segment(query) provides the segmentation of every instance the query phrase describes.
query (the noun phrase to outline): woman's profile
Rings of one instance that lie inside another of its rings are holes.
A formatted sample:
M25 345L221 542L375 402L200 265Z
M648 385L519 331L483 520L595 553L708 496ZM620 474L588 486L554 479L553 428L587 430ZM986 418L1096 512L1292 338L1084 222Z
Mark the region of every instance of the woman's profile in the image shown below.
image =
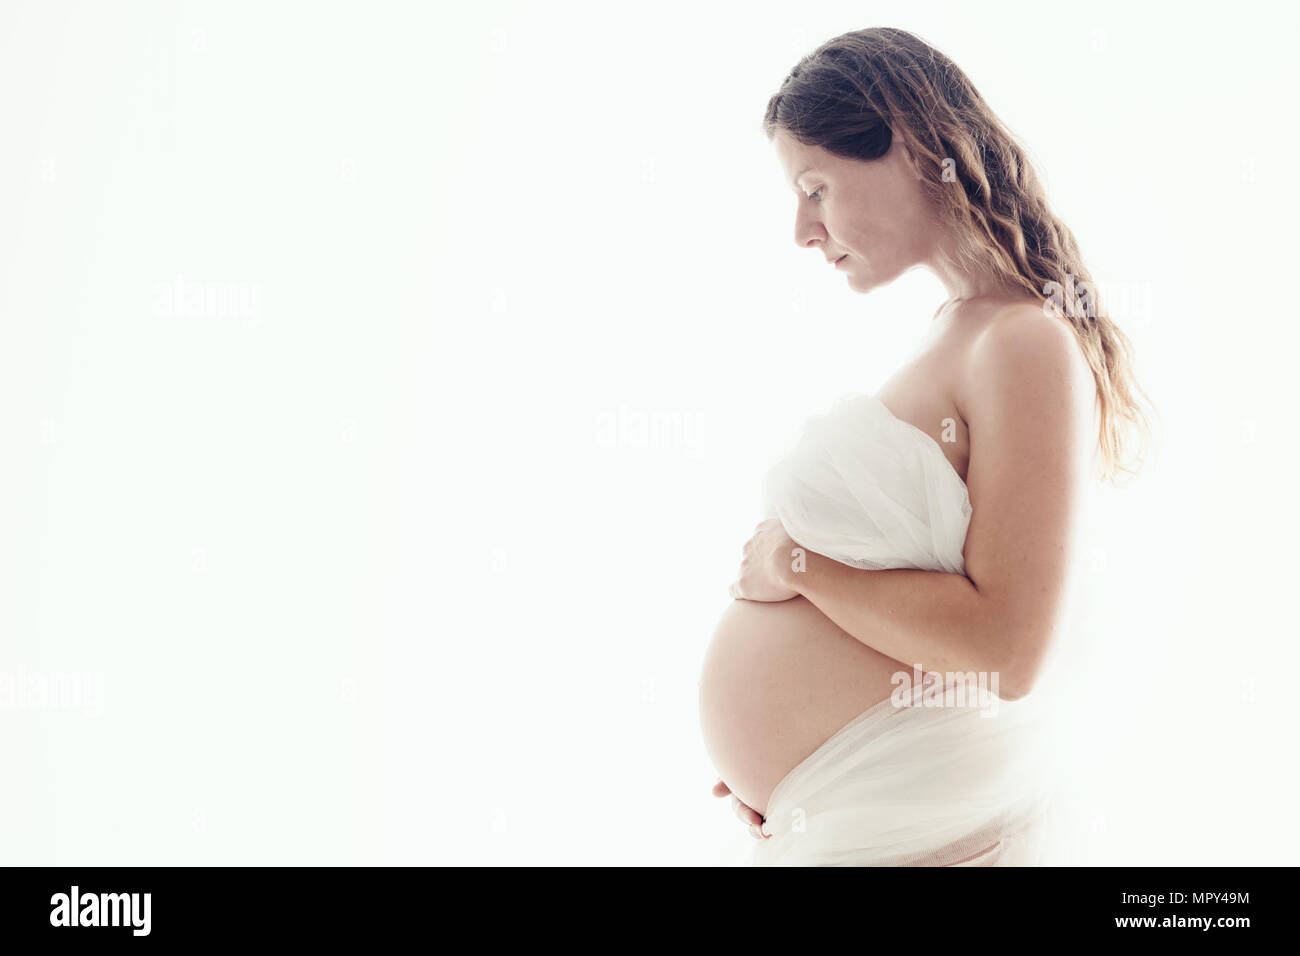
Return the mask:
M927 43L902 29L872 28L836 36L799 61L767 104L763 125L796 201L793 240L857 293L869 293L917 266L933 272L947 290L912 358L873 393L845 397L808 420L798 442L762 481L767 513L745 545L743 560L704 660L699 709L705 743L720 779L713 793L729 798L755 838L753 863L792 865L1031 865L1051 862L1044 850L1054 787L1050 712L1087 497L1095 482L1138 470L1132 439L1151 434L1127 338L1107 314L1072 233L1051 209L1023 150L958 67Z

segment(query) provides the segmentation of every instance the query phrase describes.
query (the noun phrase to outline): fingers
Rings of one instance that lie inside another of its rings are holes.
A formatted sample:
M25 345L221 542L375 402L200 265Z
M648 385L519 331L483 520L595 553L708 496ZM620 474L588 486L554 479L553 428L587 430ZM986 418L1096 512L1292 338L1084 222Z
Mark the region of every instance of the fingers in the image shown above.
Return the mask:
M758 813L739 800L731 791L729 786L720 778L713 786L711 792L718 797L732 796L732 805L733 811L745 824L762 824L763 818Z
M733 795L732 800L733 811L742 822L751 827L761 825L763 818L755 811L746 805Z
M738 818L746 825L748 834L755 839L768 839L772 835L763 831L764 820L762 816L741 801L731 791L729 786L720 778L712 787L711 791L715 797L724 797L730 795L733 811Z

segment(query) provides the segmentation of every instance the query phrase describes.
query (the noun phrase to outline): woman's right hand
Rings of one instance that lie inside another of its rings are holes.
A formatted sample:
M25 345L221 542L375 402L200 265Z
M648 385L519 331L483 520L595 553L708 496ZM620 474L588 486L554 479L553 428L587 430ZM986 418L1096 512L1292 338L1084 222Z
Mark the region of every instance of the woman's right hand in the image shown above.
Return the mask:
M770 838L767 834L763 834L761 828L764 821L762 816L739 800L730 790L727 784L723 780L719 779L712 789L712 794L720 798L731 794L733 811L740 820L747 825L749 834L756 839L766 839Z

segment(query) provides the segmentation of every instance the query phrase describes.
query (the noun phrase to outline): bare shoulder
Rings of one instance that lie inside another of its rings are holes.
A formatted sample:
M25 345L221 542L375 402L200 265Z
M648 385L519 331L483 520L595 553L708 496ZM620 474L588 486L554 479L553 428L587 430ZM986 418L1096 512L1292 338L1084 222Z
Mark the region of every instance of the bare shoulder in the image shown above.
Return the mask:
M978 408L1008 404L1054 410L1055 415L1072 409L1084 422L1091 418L1096 397L1096 384L1075 332L1061 320L1047 314L1038 305L1017 303L1004 306L988 319L973 338L966 353L957 393L962 413L968 422L979 417Z

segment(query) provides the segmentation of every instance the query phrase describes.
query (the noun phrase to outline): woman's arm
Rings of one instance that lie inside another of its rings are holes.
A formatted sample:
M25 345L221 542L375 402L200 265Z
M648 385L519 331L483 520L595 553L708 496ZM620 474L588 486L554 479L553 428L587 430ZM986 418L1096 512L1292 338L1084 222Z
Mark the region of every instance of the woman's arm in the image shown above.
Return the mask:
M1012 699L1022 695L1018 680L1011 672L1018 642L1010 634L997 632L992 606L965 576L953 573L907 569L867 570L850 567L816 553L807 552L803 572L786 571L780 581L804 596L840 627L880 653L928 672L981 672L998 675L994 689L1001 698Z
M853 568L814 553L806 553L803 571L786 554L773 560L770 572L781 586L803 595L844 630L888 657L932 671L997 671L1000 696L1010 700L1028 694L1050 646L1063 604L1078 498L1084 481L1091 476L1092 451L1097 439L1094 420L1095 382L1072 331L1032 306L1010 310L990 325L974 345L958 389L958 409L969 426L971 451L967 480L973 509L964 549L965 575L908 569L868 570Z

